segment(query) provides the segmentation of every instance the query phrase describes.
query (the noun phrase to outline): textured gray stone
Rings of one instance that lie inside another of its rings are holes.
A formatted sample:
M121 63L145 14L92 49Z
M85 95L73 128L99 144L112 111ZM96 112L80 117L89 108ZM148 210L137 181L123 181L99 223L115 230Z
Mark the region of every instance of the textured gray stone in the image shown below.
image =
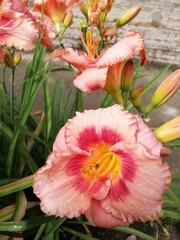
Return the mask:
M138 16L134 19L130 23L119 30L118 38L114 39L113 42L115 42L122 38L123 34L129 30L140 31L143 35L148 53L149 61L162 63L166 64L169 63L177 65L180 65L180 0L174 0L168 1L164 0L140 1L136 1L118 0L114 2L112 10L108 15L108 23L111 24L115 20L121 16L126 10L133 6L138 5L141 7L141 11ZM77 24L83 17L78 8L74 8L74 20L72 25L69 30L65 33L65 37L64 42L69 46L76 46L79 42L79 34L76 28Z
M108 15L108 23L111 24L115 20L121 16L125 11L133 6L137 5L141 7L141 11L138 16L134 19L127 25L118 30L118 38L113 39L112 43L117 41L122 38L125 33L130 30L140 31L143 35L145 42L148 54L148 58L150 62L156 62L166 64L170 63L171 64L180 65L180 0L153 0L149 1L145 0L134 0L136 1L128 0L115 0L111 11ZM66 47L77 47L81 42L79 36L79 32L76 27L78 22L84 19L84 17L79 10L77 6L73 9L74 15L73 23L65 34L63 41ZM33 5L32 4L33 0L29 0L29 6Z

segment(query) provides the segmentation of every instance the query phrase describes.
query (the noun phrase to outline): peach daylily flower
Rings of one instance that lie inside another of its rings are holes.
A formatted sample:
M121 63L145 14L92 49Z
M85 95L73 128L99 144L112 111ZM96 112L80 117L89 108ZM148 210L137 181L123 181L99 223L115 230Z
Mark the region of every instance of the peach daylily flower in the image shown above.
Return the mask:
M73 5L79 1L80 0L43 0L45 1L40 0L36 0L34 1L33 10L35 12L40 12L41 14L42 9L42 5L44 7L44 10L44 14L51 18L55 25L58 33L60 32L60 25L65 17L68 11ZM43 5L43 3L44 1L44 6Z
M123 67L123 63L127 60L133 58L134 54L139 53L142 61L141 63L142 67L146 62L146 55L144 47L144 40L139 32L135 32L129 31L124 38L124 39L118 42L114 45L108 49L104 51L95 59L89 48L88 56L85 52L80 52L71 48L63 49L57 49L52 52L50 56L52 58L59 58L64 60L71 64L79 70L79 75L78 73L74 80L74 85L81 90L85 92L92 92L98 89L103 89L112 94L116 100L117 104L119 99L118 99L121 83L121 75Z
M82 113L76 113L75 117L67 122L58 134L53 146L53 150L47 160L46 165L39 169L35 175L34 180L34 192L41 201L40 205L43 212L49 215L72 218L85 214L92 225L106 227L112 227L122 225L126 225L139 220L143 221L155 219L162 214L162 195L168 187L171 179L171 174L167 165L162 163L160 156L162 145L157 139L152 132L144 123L140 117L131 114L118 105L107 108L94 110L89 110Z

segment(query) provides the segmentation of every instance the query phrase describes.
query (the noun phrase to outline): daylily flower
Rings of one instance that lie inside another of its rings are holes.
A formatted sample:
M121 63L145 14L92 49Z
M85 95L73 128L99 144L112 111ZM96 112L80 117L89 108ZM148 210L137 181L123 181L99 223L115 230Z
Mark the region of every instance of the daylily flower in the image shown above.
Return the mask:
M42 211L49 215L72 218L85 214L90 223L96 226L111 227L122 225L126 225L139 220L143 221L155 219L162 214L161 206L162 204L162 195L168 187L171 179L171 174L167 165L162 163L160 156L162 145L157 139L152 132L144 123L141 118L124 111L122 106L117 105L108 108L93 110L89 110L82 113L76 113L75 117L67 122L58 134L53 146L53 150L47 160L46 165L39 169L35 175L34 180L34 192L42 202L40 204Z
M0 29L0 45L5 45L9 47L14 47L21 50L32 50L35 46L37 35L36 31L32 23L29 18L26 17L28 10L26 6L21 0L17 1L13 0L2 0L1 4L1 8Z
M101 22L101 14L105 14L105 15L111 10L113 2L113 0L94 0L93 3L92 9L89 12L89 19L91 24L96 26L99 27Z
M177 139L180 139L180 116L177 117L167 122L161 126L155 129L154 132L154 133L159 140L159 141L163 143L167 143L173 141Z
M22 0L2 0L1 4L0 23L0 45L10 47L15 47L16 49L28 51L32 50L35 48L38 37L38 30L43 34L42 39L43 44L48 46L52 45L50 39L50 30L48 29L49 25L48 21L46 19L44 25L39 23L40 22L36 16L31 14L31 13L25 4ZM44 33L46 28L46 34Z
M124 38L124 39L118 42L107 50L103 51L95 60L95 54L97 57L97 52L94 47L94 43L91 39L87 41L86 48L88 55L84 52L80 52L71 48L63 49L57 49L52 52L50 56L52 58L59 58L64 60L71 64L79 70L79 72L74 80L74 85L78 88L85 92L92 92L98 89L103 89L112 94L115 99L117 103L122 103L122 98L120 94L121 79L121 75L123 67L123 63L129 59L133 58L134 54L139 53L142 61L141 63L142 67L146 62L146 56L144 48L144 42L140 33L136 32L129 31Z
M149 113L153 111L156 108L160 106L170 99L180 88L180 69L178 69L167 77L159 86L153 95L151 99L149 104L147 106L145 110L145 113Z
M33 11L42 13L41 12L43 7L44 14L51 18L55 25L58 33L60 34L61 32L60 25L71 7L80 0L43 0L45 1L39 0L35 0L34 3L33 7Z

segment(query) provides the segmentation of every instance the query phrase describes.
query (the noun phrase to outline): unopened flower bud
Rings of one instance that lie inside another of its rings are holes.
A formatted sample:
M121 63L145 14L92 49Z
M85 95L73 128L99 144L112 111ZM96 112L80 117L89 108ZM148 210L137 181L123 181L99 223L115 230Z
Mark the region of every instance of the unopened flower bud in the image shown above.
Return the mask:
M5 51L7 50L3 51L3 62L5 66L10 68L14 68L14 59L10 52L11 51Z
M84 2L80 1L79 4L79 8L83 15L87 18L88 18L88 10L86 4Z
M106 19L107 15L107 13L105 12L101 12L100 17L100 21L102 25L103 25Z
M63 27L65 30L71 25L73 17L73 15L72 11L69 11L65 16L64 20L63 21Z
M135 18L140 11L142 9L138 6L134 6L136 7L133 7L125 12L125 14L116 21L116 25L117 27L121 27L128 23L134 18Z
M177 139L180 139L180 116L179 116L167 122L158 128L154 130L154 133L158 140L163 143L167 143L173 141Z
M14 57L14 66L17 66L21 61L21 54L20 53L16 53Z
M149 113L153 111L156 108L160 106L170 99L180 88L180 69L178 69L167 77L159 86L152 97L149 104L147 106L145 110L145 113Z
M132 99L136 98L140 96L144 90L144 87L142 85L135 87L130 93L130 99Z
M85 25L84 21L79 21L77 25L77 28L81 30L85 28L86 28L86 23Z
M142 112L141 106L142 106L141 98L141 94L144 90L143 86L141 85L133 89L130 93L130 99L134 107L140 112Z
M170 151L172 150L166 147L162 147L160 154L161 157L165 157L170 156L172 151Z
M131 87L134 75L134 64L132 60L128 60L124 65L122 72L121 79L121 89L122 93L126 95L127 93Z
M94 0L86 0L88 7L88 8L92 9L94 2Z

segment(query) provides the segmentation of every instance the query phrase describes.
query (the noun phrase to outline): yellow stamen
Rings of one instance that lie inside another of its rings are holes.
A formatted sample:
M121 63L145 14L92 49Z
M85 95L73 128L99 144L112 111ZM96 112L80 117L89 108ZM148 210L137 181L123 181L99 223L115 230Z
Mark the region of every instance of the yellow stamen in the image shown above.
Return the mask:
M98 57L98 44L99 42L97 37L94 38L93 36L93 32L91 28L88 32L87 30L86 37L86 44L83 38L82 33L81 34L81 38L83 45L85 48L89 57L92 60L96 58L94 57Z
M90 179L92 183L91 185L95 183L96 181L107 177L113 180L115 180L119 177L121 168L121 158L117 155L109 150L107 146L99 147L97 147L97 151L95 151L92 155L92 156L87 159L87 165L83 168L80 169L81 172L83 172L85 178Z

